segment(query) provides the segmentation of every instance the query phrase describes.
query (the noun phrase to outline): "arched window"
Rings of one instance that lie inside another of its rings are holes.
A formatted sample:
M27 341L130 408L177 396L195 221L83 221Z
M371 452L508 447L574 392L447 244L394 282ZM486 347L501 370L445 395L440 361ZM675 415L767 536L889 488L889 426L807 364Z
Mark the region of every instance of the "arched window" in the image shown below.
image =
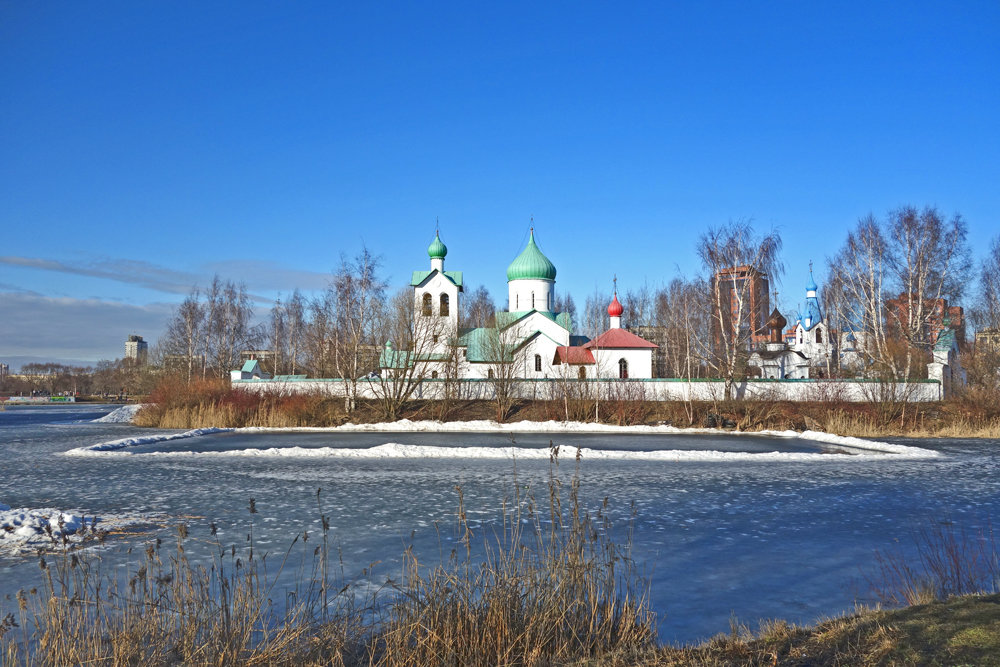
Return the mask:
M619 378L623 379L627 379L629 377L628 370L628 363L625 358L621 358L618 363L619 367Z
M531 294L531 309L534 309L535 307L535 294L533 291Z
M450 300L449 295L445 294L440 294L440 303L439 312L440 316L448 316L450 311Z
M586 379L586 367L584 366L580 366L578 372L578 376L580 380Z
M540 354L536 354L534 358L535 372L542 372L542 358Z
M437 379L438 377L438 371L432 371L431 375L432 379Z
M514 307L515 313L519 308L519 295L515 293L515 309Z
M816 334L816 343L821 343L823 342L822 338L822 334L821 330L817 327Z
M428 293L424 293L422 299L422 313L424 316L428 316L432 315L432 296Z
M802 344L803 340L803 335L801 330L800 329L798 336L798 343L801 344Z
M493 379L494 377L494 370L491 368L489 368L488 371L488 378Z

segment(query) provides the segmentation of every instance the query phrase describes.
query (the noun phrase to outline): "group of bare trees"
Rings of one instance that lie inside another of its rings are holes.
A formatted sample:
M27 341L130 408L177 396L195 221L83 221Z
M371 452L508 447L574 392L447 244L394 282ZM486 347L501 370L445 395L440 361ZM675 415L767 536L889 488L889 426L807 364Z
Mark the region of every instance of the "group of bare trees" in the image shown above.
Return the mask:
M960 215L947 220L936 209L929 207L922 210L907 206L893 211L882 221L871 214L859 220L841 248L829 261L829 278L827 288L829 312L841 328L852 331L871 366L868 372L884 378L898 380L919 377L936 336L936 330L928 325L934 318L943 319L940 308L944 300L956 305L965 294L972 266L967 240L967 228Z
M344 378L349 406L357 399L361 387L376 395L387 415L395 415L433 368L446 370L444 380L459 376L458 331L429 331L439 320L420 317L409 287L391 295L377 256L365 248L353 257L343 256L325 291L310 299L297 292L275 303L260 324L255 324L253 301L243 286L216 278L207 289L194 291L178 308L160 347L162 356L188 377L222 376L240 365L240 351L260 349L268 351L261 363L269 373ZM853 332L866 367L851 371L895 379L919 377L935 333L926 325L940 299L959 305L969 284L972 267L965 223L959 215L947 220L935 208L902 207L881 220L871 215L859 220L835 255L828 259L829 277L821 294L831 329ZM710 229L700 236L696 250L703 272L695 278L678 277L659 287L643 285L619 295L624 307L623 325L658 343L657 375L679 378L724 378L726 395L733 396L738 383L748 375L748 355L761 337L770 306L766 286L780 280L782 242L777 232L758 234L749 221L735 221ZM1000 327L1000 236L982 266L973 320L980 327ZM563 295L554 305L556 311L570 313L576 332L592 337L607 329L607 307L612 295L598 290L588 297L580 314L570 294ZM517 363L506 363L516 342L501 327L494 340L485 342L499 362L490 370L498 398L498 414L510 411ZM486 288L467 289L459 311L462 327L493 327L496 307ZM894 310L888 306L893 299L907 303L909 307Z
M245 285L223 280L217 275L205 291L194 289L178 307L162 339L156 356L162 356L163 366L183 373L189 381L201 377L224 377L241 363L241 351L258 348L265 339L263 327L253 323L254 309Z

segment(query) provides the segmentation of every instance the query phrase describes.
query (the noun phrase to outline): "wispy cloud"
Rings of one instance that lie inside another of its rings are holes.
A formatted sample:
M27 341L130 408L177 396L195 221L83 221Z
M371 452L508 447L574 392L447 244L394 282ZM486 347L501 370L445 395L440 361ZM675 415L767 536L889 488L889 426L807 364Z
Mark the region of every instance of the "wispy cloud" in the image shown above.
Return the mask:
M94 260L74 262L36 257L0 256L0 265L99 278L137 286L169 294L188 294L194 287L206 287L217 273L222 279L244 284L252 291L268 291L289 293L296 289L311 291L322 289L327 285L330 275L326 273L290 268L269 260L232 260L205 264L196 272L182 271L145 261L120 258L102 258ZM264 296L252 295L257 302L271 302Z
M0 361L14 356L31 356L58 359L110 359L122 357L125 337L136 332L153 343L160 337L174 309L174 304L156 303L142 306L92 299L57 298L22 292L0 292L0 311L6 314L0 318Z
M199 281L199 275L176 270L139 260L112 258L101 259L88 262L72 263L51 259L15 256L0 256L0 264L11 266L100 278L136 285L157 291L174 294L183 294L189 292Z

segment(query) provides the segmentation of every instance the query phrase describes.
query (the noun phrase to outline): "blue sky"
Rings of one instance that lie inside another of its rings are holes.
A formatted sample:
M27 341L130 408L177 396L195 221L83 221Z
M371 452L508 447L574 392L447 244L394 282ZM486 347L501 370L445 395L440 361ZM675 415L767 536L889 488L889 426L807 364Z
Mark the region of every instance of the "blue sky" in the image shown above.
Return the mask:
M136 332L155 342L174 304L214 274L244 282L262 299L321 288L342 253L353 254L364 244L382 255L393 285L405 285L411 270L425 268L436 218L449 251L446 268L465 271L467 283L486 286L502 306L506 291L504 269L524 245L532 215L539 244L559 269L557 290L571 292L578 304L617 273L622 290L697 272L696 239L707 227L746 217L783 235L785 270L779 300L788 309L801 300L810 258L822 283L826 263L859 217L911 203L965 216L976 252L1000 231L1000 3L938 3L560 3L0 3L0 360L36 357L93 361L121 356L125 335Z

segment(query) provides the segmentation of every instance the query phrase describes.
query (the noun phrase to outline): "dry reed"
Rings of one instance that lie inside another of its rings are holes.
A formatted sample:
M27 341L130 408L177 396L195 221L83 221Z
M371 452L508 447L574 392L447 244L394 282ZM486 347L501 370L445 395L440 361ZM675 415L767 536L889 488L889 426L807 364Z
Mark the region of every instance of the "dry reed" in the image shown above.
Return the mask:
M458 523L464 552L430 569L423 567L411 549L404 554L404 577L359 600L350 585L330 575L329 521L316 494L323 530L318 546L306 534L296 537L276 568L253 550L255 503L251 498L248 542L243 548L225 547L213 536L213 562L201 566L188 561L189 528L179 524L172 549L159 539L149 544L124 575L102 573L100 558L71 550L40 557L43 585L17 594L18 610L0 618L0 654L4 665L137 664L148 666L183 664L244 665L379 665L458 664L534 665L590 658L627 650L652 648L656 632L646 583L635 574L628 547L612 542L605 507L592 519L580 505L578 477L574 475L567 503L562 496L562 483L554 472L550 477L546 512L537 511L535 498L515 492L493 531L483 534L483 552L479 552L459 494ZM274 605L278 578L295 559L301 563L285 605ZM558 448L552 449L552 466L558 466Z

